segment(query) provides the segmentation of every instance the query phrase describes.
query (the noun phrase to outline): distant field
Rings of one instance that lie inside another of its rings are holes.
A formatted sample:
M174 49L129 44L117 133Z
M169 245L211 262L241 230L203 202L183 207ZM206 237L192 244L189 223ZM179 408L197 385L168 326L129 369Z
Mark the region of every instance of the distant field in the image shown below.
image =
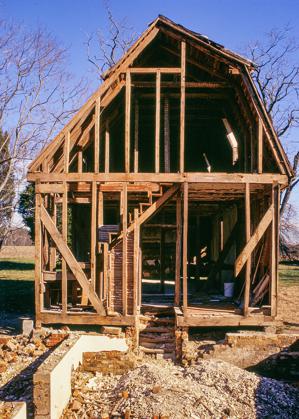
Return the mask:
M3 246L0 252L0 260L2 259L11 258L30 259L34 259L34 246Z
M279 276L280 284L285 286L292 285L298 285L299 287L299 262L284 262L279 265Z

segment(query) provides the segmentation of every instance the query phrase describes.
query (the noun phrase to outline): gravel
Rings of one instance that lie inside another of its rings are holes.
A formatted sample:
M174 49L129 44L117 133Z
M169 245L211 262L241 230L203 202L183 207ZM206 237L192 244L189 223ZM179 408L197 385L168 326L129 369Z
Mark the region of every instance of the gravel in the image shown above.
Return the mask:
M104 376L100 373L92 374L77 370L73 375L73 395L68 407L64 413L63 418L90 418L121 417L147 419L156 416L181 419L182 418L294 418L298 417L299 401L299 390L292 386L276 380L261 377L224 362L216 360L203 360L192 366L185 368L163 360L149 360L123 376Z

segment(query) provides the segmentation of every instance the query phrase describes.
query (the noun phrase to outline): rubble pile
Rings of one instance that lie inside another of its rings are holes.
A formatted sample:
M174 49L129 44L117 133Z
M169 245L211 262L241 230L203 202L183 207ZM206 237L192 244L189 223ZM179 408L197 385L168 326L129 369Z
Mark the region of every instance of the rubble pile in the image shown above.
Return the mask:
M105 376L98 372L94 374L78 370L74 372L72 399L64 413L63 418L130 418L209 418L253 418L260 417L283 418L297 417L299 405L299 390L287 384L271 379L261 377L219 360L199 360L195 365L188 367L178 366L164 360L148 360L128 373L121 376Z
M32 412L33 376L37 368L45 359L50 351L60 343L67 335L64 333L56 332L54 333L47 330L43 330L39 332L35 332L29 336L23 335L12 336L4 335L0 335L0 401L26 401L29 405L29 412ZM0 407L0 418L5 417L6 413L2 411L4 407L3 403ZM9 409L6 404L4 409Z

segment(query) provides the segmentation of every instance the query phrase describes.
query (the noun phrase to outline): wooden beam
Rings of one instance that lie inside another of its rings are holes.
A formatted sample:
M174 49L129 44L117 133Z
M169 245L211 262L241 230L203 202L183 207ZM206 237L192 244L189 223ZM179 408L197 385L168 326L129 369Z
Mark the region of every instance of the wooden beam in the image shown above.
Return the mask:
M180 191L176 200L176 254L175 277L175 305L178 306L180 305L181 295L181 262L182 240L182 196Z
M134 172L137 173L139 169L138 170L139 162L139 102L137 98L135 100L134 114L135 112L134 123Z
M179 67L139 67L141 68L136 67L132 67L126 70L132 74L145 74L152 73L175 74L180 74L181 72L181 68Z
M65 181L63 184L64 189L62 201L62 235L63 239L67 244L68 234L68 197L67 184ZM63 257L62 260L62 282L61 287L62 287L61 291L62 307L62 312L65 313L67 312L67 298L68 300L67 291L67 266L66 261Z
M166 96L164 100L164 169L165 173L169 173L170 171L170 131L169 110L169 98Z
M155 172L158 173L160 172L160 113L161 95L160 97L161 91L161 75L160 71L157 71L156 76L156 103L155 124Z
M125 106L125 172L128 173L130 172L130 145L131 131L130 127L131 117L131 79L130 72L126 72L126 85Z
M95 173L99 173L99 169L100 151L100 99L99 97L96 101L95 114L95 121L94 142L94 171Z
M92 286L87 279L85 274L80 265L75 258L73 254L52 220L47 211L42 204L41 206L41 220L43 224L47 230L62 256L66 261L70 269L79 283L83 290L86 294L97 313L104 315L105 311L103 305L96 294Z
M127 285L128 281L127 260L127 252L128 248L127 241L127 212L127 185L125 182L123 185L123 190L121 194L121 216L122 222L123 240L122 245L123 243L122 250L123 253L122 258L122 296L123 310L123 314L126 315L127 313Z
M250 205L251 207L250 198L250 184L246 182L245 189L245 232L246 244L248 243L251 237L251 210ZM243 310L244 316L248 316L249 310L250 295L251 273L251 256L249 256L246 262L245 281L244 302L244 306Z
M258 152L258 173L262 173L263 171L263 127L262 120L259 116L258 121L258 148L257 146Z
M182 40L181 45L181 81L180 104L180 173L184 173L185 147L185 93L186 71L186 42Z
M235 267L234 269L235 277L237 277L241 271L244 265L247 261L256 247L265 232L269 226L272 220L273 214L273 204L271 204L252 235L240 254L237 258L235 262Z
M242 184L246 183L267 184L271 184L274 182L278 182L283 186L287 186L288 182L287 176L273 173L253 174L255 173L227 173L223 172L215 173L199 172L179 174L181 173L108 173L110 174L100 173L97 174L89 172L84 172L82 173L70 173L66 174L62 173L30 173L27 177L28 181L33 181L38 180L41 182L63 182L64 180L70 182L89 182L93 181L102 182L133 182L182 183L186 181L190 183L214 183L225 184L229 183Z
M183 263L183 306L184 310L187 309L188 303L188 282L187 284L188 278L188 183L184 181L183 194Z
M41 323L46 324L66 324L89 325L93 325L100 326L98 325L117 326L133 326L136 324L136 320L135 316L126 316L128 317L120 316L109 316L92 313L81 312L79 313L71 313L63 314L55 312L43 311L41 314Z
M109 173L110 169L110 136L109 123L107 120L106 124L105 135L105 173Z

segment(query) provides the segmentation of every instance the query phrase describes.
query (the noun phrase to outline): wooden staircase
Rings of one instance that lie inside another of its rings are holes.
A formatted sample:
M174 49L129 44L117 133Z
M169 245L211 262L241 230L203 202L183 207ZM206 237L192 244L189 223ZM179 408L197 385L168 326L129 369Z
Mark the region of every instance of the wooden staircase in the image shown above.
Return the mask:
M174 362L176 358L175 353L175 320L173 308L162 308L153 306L152 308L146 309L147 310L142 317L139 334L139 348L140 352L147 356L156 357L154 358L172 359Z

